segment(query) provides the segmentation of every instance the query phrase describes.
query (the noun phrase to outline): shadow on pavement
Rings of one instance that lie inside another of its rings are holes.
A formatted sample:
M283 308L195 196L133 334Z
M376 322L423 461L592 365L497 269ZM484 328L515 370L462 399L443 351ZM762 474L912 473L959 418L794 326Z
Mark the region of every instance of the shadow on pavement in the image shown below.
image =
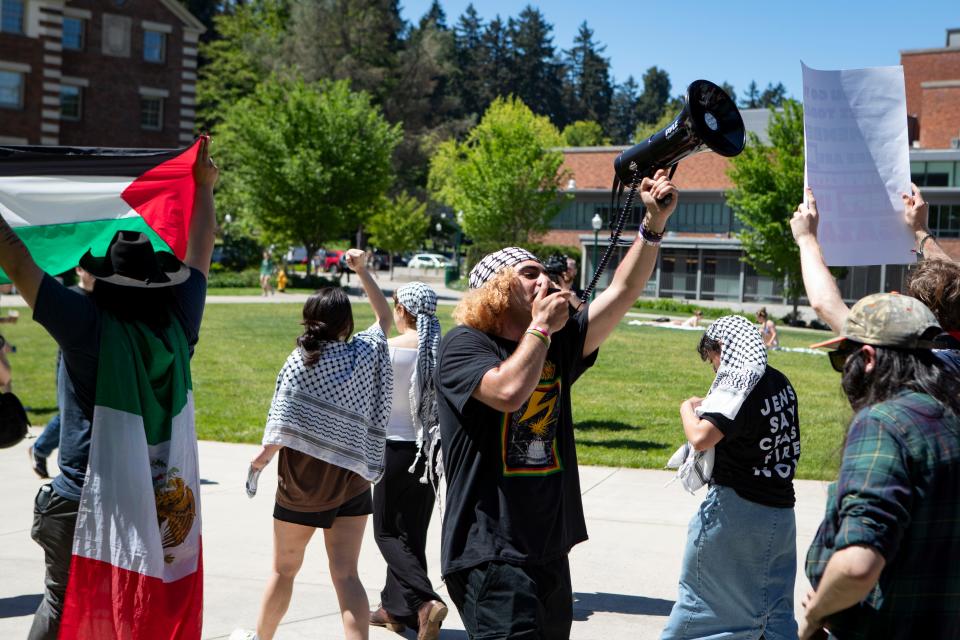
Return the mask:
M670 600L629 595L599 592L599 593L575 593L574 616L574 621L586 621L593 613L604 612L631 615L669 616L674 603Z
M31 594L4 598L0 598L0 619L25 616L34 614L43 598L42 594Z

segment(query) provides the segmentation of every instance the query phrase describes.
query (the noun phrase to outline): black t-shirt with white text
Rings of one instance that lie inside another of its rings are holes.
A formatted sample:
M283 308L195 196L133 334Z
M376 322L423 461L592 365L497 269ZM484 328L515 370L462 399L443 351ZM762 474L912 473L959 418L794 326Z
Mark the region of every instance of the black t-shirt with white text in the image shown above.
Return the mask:
M507 359L517 347L517 343L464 326L457 327L444 336L439 351L435 378L437 387L444 472L447 483L446 506L443 520L441 570L443 576L490 561L501 561L519 565L543 564L562 557L576 544L587 539L581 496L573 429L570 387L596 360L597 351L585 358L581 357L587 330L587 310L586 306L553 336L539 383L530 398L516 412L502 413L471 397L484 375Z
M731 420L718 413L705 413L700 417L712 423L723 432L724 438L717 444L712 482L733 488L741 498L767 506L788 508L795 505L793 480L800 455L800 429L796 394L788 379L778 370L767 365L765 373L745 401L735 419Z

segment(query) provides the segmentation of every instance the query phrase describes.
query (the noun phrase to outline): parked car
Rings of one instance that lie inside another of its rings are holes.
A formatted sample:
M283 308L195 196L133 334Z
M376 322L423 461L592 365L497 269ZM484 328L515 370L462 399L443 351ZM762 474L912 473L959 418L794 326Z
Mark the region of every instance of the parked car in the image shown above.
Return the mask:
M442 269L452 264L447 258L440 254L424 253L420 253L413 256L408 263L407 266L411 268L438 269Z
M286 262L289 264L308 264L308 259L306 247L299 246L301 247L293 247L289 249L285 257Z
M374 249L372 253L372 260L374 268L381 271L389 270L390 266L390 256L388 252L378 249ZM393 259L393 266L398 267L407 266L407 260L401 254L394 254Z
M336 275L336 274L345 269L342 260L345 253L343 250L320 250L320 256L323 258L321 263L323 271Z

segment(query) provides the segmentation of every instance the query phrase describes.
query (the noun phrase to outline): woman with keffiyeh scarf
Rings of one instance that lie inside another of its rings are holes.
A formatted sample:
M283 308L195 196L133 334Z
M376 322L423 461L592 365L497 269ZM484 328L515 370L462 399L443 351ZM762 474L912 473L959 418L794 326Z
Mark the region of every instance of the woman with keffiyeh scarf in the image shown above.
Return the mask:
M793 478L801 450L796 395L787 377L767 364L767 352L758 329L742 316L726 316L710 325L697 348L703 361L710 361L717 375L705 399L692 397L679 408L685 436L697 452L715 448L715 460L708 494L691 520L679 584L679 594L661 638L671 639L713 638L774 639L796 638L793 599L796 569L796 533Z
M437 295L429 286L420 282L412 282L398 288L394 295L394 318L400 335L389 340L390 356L394 380L393 403L387 427L387 440L384 457L385 475L374 489L374 536L387 565L386 582L381 594L381 607L371 613L371 623L400 633L407 626L418 630L418 640L435 640L448 609L434 589L428 576L425 550L427 533L439 479L439 430L436 397L433 375L441 333L436 313Z

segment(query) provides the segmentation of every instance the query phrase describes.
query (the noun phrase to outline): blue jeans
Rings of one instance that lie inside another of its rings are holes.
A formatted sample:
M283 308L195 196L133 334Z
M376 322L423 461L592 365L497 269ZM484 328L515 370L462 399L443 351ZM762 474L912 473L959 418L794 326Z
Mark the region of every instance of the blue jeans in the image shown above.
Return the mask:
M42 457L46 458L59 446L60 432L60 413L58 412L46 425L34 444L33 447L34 452Z
M797 565L796 554L796 523L794 509L768 507L743 499L731 488L713 484L698 511L691 519L679 585L679 594L662 635L661 639L757 639L763 636L767 640L796 639L798 630L794 615L794 589Z

